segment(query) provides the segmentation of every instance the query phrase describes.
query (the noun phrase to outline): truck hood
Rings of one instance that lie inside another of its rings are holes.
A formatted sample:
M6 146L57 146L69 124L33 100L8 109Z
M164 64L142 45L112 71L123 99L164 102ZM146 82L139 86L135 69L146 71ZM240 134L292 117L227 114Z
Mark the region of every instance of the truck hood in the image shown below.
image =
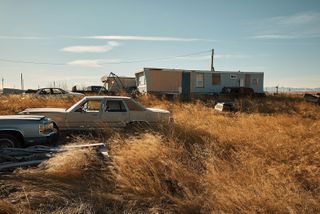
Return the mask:
M149 111L160 113L165 113L170 114L170 112L166 110L154 108L145 108Z
M0 116L0 121L7 120L26 120L39 121L46 117L45 116L33 115L7 115L3 116Z
M66 109L62 108L28 108L18 114L38 113L65 113L66 111Z

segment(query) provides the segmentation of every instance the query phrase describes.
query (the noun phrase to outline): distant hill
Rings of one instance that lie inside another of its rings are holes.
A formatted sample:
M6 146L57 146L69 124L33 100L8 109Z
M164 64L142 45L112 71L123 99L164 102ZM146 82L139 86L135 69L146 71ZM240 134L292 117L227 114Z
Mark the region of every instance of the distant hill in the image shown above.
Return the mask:
M320 92L320 88L299 88L283 87L279 87L278 91L281 92L311 92L309 93L316 92ZM276 87L265 87L264 91L265 90L267 92L276 92Z

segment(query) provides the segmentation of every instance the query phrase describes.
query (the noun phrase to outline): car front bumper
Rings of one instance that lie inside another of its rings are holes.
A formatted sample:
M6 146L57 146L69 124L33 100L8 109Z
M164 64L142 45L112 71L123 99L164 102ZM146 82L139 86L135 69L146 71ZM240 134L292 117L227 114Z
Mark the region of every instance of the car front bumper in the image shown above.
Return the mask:
M56 132L52 132L47 134L46 134L42 136L36 137L31 137L25 138L25 144L27 145L31 145L48 144L53 143L57 140L58 136L58 133Z

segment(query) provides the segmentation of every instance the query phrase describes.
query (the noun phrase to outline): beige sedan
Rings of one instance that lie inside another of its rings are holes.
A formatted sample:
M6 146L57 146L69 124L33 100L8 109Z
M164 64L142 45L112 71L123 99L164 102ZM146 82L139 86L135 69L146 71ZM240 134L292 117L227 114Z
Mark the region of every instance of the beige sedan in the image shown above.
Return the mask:
M41 115L46 116L52 119L59 130L84 130L111 127L123 127L129 124L137 122L157 123L162 122L169 122L171 118L169 111L160 109L150 108L146 108L136 101L129 97L117 96L87 96L68 109L58 108L29 108L19 113L20 114L24 114Z

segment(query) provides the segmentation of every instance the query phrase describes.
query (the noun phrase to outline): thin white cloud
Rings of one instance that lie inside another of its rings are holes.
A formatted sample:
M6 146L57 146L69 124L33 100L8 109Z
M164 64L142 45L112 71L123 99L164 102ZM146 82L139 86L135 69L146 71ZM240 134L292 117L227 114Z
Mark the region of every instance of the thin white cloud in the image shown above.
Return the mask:
M193 38L173 37L151 36L143 36L121 35L103 35L81 36L55 36L51 37L31 36L9 36L5 35L1 36L0 34L0 39L7 40L35 40L56 39L85 39L106 40L127 41L154 41L175 42L191 42L200 41L213 42L217 40L207 39Z
M47 37L31 36L0 36L0 39L5 40L45 40L52 39L55 37Z
M320 38L320 12L302 12L293 15L287 16L282 16L274 17L256 22L255 23L259 30L255 34L255 35L250 37L251 39L272 40L306 39L309 38Z
M295 36L293 35L288 35L272 34L267 34L263 35L257 35L250 38L259 39L294 39L299 38L296 34Z
M120 61L116 59L108 59L110 60L102 59L83 59L81 60L76 60L68 62L67 65L76 66L87 67L100 68L105 63L117 63Z
M102 53L107 52L111 50L115 47L119 45L118 42L113 41L109 41L111 42L108 42L108 45L98 46L71 46L62 48L61 51L67 52L78 53Z
M280 23L278 24L291 25L297 25L306 24L319 21L320 19L320 13L316 12L302 12L304 13L300 13L289 16L284 16L274 17L273 19L274 21Z
M99 64L99 60L76 60L66 63L69 65L76 66L91 67L97 68L99 67L103 67Z
M110 40L117 40L136 41L164 41L183 42L204 41L211 41L209 40L194 38L190 38L172 37L167 37L149 36L136 36L118 35L98 35L94 36L84 36L80 38L87 39L91 39Z

